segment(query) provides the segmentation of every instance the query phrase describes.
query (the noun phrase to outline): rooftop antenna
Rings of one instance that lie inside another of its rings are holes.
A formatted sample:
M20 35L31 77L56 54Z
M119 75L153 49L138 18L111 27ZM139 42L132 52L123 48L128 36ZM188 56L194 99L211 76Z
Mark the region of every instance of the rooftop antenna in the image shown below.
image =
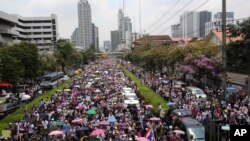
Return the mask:
M123 14L126 15L125 8L125 0L123 0Z
M141 0L139 0L139 30L140 34L142 34L142 30L141 21Z

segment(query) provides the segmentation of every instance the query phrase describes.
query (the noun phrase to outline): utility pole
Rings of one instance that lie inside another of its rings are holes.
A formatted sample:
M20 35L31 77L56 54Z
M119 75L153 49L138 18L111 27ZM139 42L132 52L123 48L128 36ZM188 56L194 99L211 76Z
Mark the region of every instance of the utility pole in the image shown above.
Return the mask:
M222 0L222 68L223 66L222 71L222 83L221 85L223 90L224 96L225 100L226 99L226 95L227 79L227 56L226 41L226 0Z

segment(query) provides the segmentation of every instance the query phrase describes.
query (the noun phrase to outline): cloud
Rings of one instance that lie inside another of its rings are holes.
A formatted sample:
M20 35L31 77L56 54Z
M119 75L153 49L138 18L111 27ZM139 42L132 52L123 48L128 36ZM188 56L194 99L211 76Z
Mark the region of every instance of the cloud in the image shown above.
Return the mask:
M80 0L0 0L0 9L5 12L12 14L18 14L25 17L28 16L48 16L52 13L58 14L59 30L60 36L64 38L69 38L74 30L78 26L77 3ZM195 0L187 7L178 11L184 5L190 0L181 0L175 8L168 14L167 14L159 20L158 19L167 11L172 7L177 0L141 0L142 29L143 30L149 26L153 25L145 32L147 32L154 29L160 25L163 25L156 30L151 34L156 34L163 30L168 28L172 24L178 23L180 15L185 11L189 10L193 10L201 3L206 0ZM91 5L92 13L92 21L99 27L100 41L101 46L104 40L110 40L110 31L117 29L117 17L118 9L122 8L122 4L123 0L88 0ZM227 0L227 11L235 11L235 18L241 18L245 17L250 16L250 13L248 12L250 1L248 0ZM139 0L126 0L126 4L125 7L126 13L131 19L135 28L133 26L133 30L139 31ZM209 2L197 11L204 10L209 10L215 12L221 11L221 1L215 0L209 0ZM170 29L162 33L165 34L170 34ZM169 18L174 15L172 19ZM177 11L176 15L173 14ZM152 25L155 22L156 20L156 24Z

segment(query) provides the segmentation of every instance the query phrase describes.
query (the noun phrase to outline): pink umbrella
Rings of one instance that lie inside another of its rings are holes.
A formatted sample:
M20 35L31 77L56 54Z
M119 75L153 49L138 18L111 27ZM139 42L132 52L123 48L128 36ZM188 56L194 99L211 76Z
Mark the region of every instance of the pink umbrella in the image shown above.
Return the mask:
M49 133L50 136L55 135L63 135L63 131L57 130L53 131Z
M150 141L150 140L144 137L136 137L136 140L139 141Z
M83 121L83 119L81 118L77 118L71 121L73 123L82 123Z
M77 105L75 109L84 109L84 106L83 105L79 105L78 107Z
M153 105L149 104L144 106L147 108L153 108Z
M98 124L103 125L108 125L111 124L107 121L102 121Z
M160 121L162 119L155 117L148 119L151 121Z
M92 136L96 136L104 133L106 131L102 129L94 129L96 130L92 131L90 135Z

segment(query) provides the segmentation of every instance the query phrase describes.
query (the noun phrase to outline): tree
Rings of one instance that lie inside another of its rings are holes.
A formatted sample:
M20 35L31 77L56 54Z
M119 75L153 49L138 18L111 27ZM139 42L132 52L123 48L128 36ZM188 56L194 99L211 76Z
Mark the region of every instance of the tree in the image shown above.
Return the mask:
M71 58L73 55L73 50L74 50L70 42L66 40L62 39L61 39L59 40L58 40L56 44L56 48L55 55L57 60L56 60L59 65L61 66L63 71L66 72L65 67L66 67L73 62L71 62Z
M191 54L190 54L185 58L184 62L184 64L182 67L182 72L184 72L184 74L191 74L197 81L201 82L201 78L202 78L205 76L215 78L213 77L218 77L221 71L221 65L219 61L218 62L216 58L208 58L207 56L203 55L197 55L195 56Z
M19 83L22 79L25 74L25 70L21 61L19 60L18 60L7 53L3 56L1 56L1 67L0 72L2 75L2 81L6 81L11 83L15 85Z
M20 61L24 68L24 78L29 79L33 79L38 76L39 70L39 66L38 51L37 47L33 44L26 42L22 42L18 44L14 44L14 45L7 48L8 52L11 57L15 58Z
M242 21L244 22L238 23L235 25L228 25L228 30L230 34L231 37L236 37L240 36L244 38L245 41L249 39L250 39L250 18L247 18L249 19Z

